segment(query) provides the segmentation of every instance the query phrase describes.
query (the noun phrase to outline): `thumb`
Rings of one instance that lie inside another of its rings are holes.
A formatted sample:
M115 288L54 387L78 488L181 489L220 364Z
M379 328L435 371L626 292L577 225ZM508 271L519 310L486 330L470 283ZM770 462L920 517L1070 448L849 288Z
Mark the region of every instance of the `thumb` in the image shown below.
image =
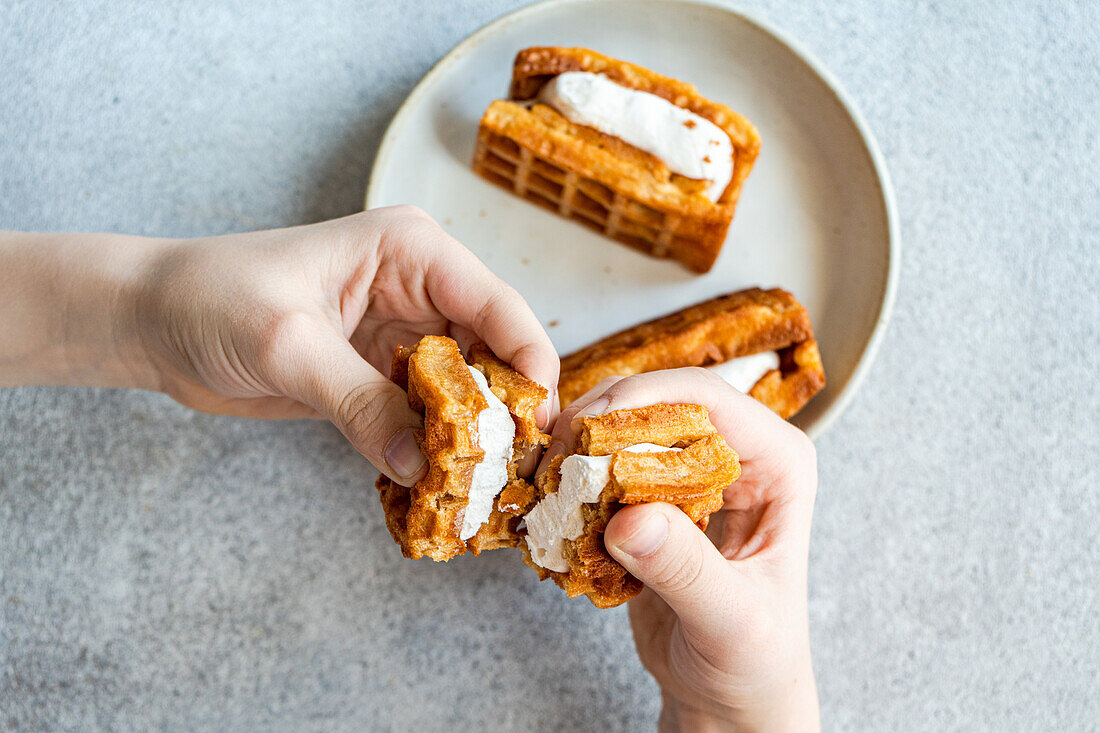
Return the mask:
M649 503L623 507L609 521L604 536L605 548L624 568L662 598L678 617L690 636L704 643L720 643L728 635L730 619L738 604L739 576L704 533L679 508L663 503Z
M416 442L414 431L422 426L422 418L408 406L406 393L367 362L341 334L326 328L316 330L303 340L289 364L283 367L283 387L288 395L311 407L335 425L364 457L383 473L401 485L411 486L426 472L426 459Z

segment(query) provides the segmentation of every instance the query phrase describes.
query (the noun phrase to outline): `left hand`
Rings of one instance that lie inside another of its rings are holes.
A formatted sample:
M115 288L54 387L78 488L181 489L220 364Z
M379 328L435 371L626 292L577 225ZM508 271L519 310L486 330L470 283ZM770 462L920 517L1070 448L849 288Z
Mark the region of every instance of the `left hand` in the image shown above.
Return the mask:
M412 432L422 421L408 406L405 393L387 379L395 346L414 344L423 334L448 334L465 346L480 338L501 358L551 392L551 400L535 415L545 426L551 418L559 361L549 338L523 298L419 209L405 206L375 210L311 226L168 243L154 259L135 299L137 330L161 390L187 406L203 411L263 418L323 417L332 421L371 462L394 480L410 486L426 469Z

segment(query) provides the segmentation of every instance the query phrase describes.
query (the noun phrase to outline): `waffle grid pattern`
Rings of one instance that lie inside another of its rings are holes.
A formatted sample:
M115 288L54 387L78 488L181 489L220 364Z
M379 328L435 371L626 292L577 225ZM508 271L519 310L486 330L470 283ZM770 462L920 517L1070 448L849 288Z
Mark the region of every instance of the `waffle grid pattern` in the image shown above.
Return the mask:
M682 216L660 211L621 194L595 180L562 168L540 157L511 139L481 127L473 163L474 170L487 179L536 204L569 218L630 246L657 257L668 257L672 248L690 249L699 246L697 237L680 236Z

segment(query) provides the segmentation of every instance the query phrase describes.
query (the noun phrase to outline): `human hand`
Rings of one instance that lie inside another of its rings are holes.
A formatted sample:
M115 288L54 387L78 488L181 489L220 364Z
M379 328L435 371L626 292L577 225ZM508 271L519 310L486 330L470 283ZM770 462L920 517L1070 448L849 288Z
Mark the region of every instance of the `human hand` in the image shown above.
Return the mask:
M133 297L136 329L158 388L186 406L202 411L260 418L322 417L331 420L366 458L394 480L409 486L425 472L424 459L412 435L422 419L408 407L406 394L387 378L396 345L415 343L423 334L447 334L464 346L481 339L504 361L551 391L550 400L535 414L544 427L551 420L559 362L549 338L521 296L489 271L480 260L415 207L402 206L375 210L310 226L163 243Z
M726 490L724 508L712 516L708 530L716 545L674 506L658 503L622 507L609 522L603 539L608 552L647 587L628 607L639 657L663 690L660 730L726 730L809 731L819 729L817 697L810 656L806 586L809 535L817 481L815 447L804 434L705 369L692 368L607 379L561 413L540 470L557 454L572 448L579 417L660 403L689 403L707 406L712 423L740 456L742 477Z

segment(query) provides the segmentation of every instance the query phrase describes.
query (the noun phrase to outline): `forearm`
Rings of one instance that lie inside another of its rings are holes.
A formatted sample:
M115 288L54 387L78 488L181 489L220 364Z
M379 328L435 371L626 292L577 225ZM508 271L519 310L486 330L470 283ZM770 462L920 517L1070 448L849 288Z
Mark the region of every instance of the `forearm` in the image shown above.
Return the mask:
M167 244L164 240L105 234L47 234L0 232L0 386L39 385L83 385L87 386L156 388L156 376L143 355L137 336L136 292L155 255Z

